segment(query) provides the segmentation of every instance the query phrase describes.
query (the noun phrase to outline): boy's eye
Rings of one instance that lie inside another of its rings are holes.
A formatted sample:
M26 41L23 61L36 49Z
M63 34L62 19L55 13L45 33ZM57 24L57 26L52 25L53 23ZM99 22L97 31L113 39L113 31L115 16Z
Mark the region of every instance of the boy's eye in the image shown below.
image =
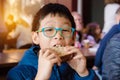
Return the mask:
M71 29L62 29L62 32L71 32Z
M54 29L52 28L47 28L43 30L46 32L54 31Z
M68 29L64 29L61 31L66 32L70 32L72 30Z

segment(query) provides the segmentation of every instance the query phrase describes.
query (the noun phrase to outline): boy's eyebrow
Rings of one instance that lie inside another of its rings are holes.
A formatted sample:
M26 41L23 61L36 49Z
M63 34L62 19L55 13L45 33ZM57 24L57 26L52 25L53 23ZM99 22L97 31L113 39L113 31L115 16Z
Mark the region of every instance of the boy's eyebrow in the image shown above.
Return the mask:
M56 23L53 21L48 21L44 24L52 23Z
M71 25L71 23L67 21L62 23L65 25ZM48 21L44 24L55 23L57 22L54 21Z
M71 23L69 22L64 22L64 24L71 25Z

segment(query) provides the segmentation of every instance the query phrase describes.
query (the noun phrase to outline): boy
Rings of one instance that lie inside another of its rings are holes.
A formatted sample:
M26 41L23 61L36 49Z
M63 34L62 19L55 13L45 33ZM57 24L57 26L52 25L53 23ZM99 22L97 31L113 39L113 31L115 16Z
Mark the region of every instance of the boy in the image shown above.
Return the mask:
M35 16L33 21L32 30L32 38L33 42L35 45L25 52L25 54L23 58L16 67L9 71L7 78L9 80L33 80L31 79L40 80L94 80L95 76L94 72L92 70L88 70L86 67L86 60L79 49L74 47L75 33L75 29L74 31L75 25L74 20L70 12L65 6L58 4L52 4L50 3L41 8ZM68 55L72 55L70 59L66 61L62 62L62 60L54 49L51 49L55 47L64 47L64 50L67 52L64 54ZM40 49L39 47L40 45Z

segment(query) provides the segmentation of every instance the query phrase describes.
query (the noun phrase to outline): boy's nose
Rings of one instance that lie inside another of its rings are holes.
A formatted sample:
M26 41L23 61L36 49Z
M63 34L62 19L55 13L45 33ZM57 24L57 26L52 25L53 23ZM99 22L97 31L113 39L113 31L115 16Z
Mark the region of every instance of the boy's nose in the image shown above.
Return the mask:
M62 40L63 39L63 35L62 37L60 30L59 32L58 30L54 38L55 39Z

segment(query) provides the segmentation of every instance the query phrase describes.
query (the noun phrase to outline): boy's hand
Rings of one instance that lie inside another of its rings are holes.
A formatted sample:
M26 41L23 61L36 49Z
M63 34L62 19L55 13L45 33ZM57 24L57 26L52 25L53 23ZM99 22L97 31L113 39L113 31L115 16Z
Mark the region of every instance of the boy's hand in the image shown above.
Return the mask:
M73 59L69 61L68 62L69 65L81 76L87 76L89 73L86 67L86 59L83 55L79 48L77 48L73 46L70 46L66 47L66 48L69 54L74 54Z
M60 57L55 53L56 52L50 49L43 49L45 50L40 50L39 53L38 68L38 72L37 73L36 80L49 80L49 79L51 75L53 65L56 64L60 65L61 61Z

